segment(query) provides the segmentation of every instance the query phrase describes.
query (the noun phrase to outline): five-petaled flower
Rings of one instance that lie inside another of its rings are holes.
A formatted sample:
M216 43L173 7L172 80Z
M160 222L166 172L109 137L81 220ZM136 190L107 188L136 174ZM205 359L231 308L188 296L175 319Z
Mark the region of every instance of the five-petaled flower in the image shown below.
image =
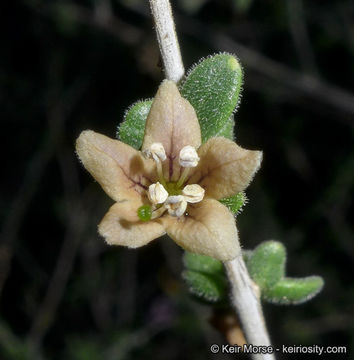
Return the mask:
M145 133L141 152L124 143L89 130L83 131L77 140L76 147L77 153L84 166L99 183L108 195L116 202L109 210L99 225L99 232L109 244L123 245L132 248L140 247L167 233L180 246L189 251L210 256L223 261L234 259L240 252L236 223L233 214L217 200L236 194L245 189L260 166L262 155L261 151L251 151L242 148L232 141L222 137L215 137L202 144L199 123L194 109L189 102L180 95L175 83L165 80L161 84L152 104L146 123Z

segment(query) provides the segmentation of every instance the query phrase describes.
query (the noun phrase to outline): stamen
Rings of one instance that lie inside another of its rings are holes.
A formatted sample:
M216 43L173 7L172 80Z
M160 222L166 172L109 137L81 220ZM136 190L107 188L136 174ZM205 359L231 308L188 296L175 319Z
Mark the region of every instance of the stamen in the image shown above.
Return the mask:
M143 155L147 158L153 158L156 163L157 171L159 180L161 184L165 187L166 187L166 182L163 175L162 165L162 161L166 160L166 155L165 150L162 144L160 143L154 143L149 147L151 148L143 150Z
M161 161L167 160L166 159L166 155L165 150L162 144L163 143L153 143L150 147L150 148L143 151L144 155L148 158L153 158L156 162L160 160Z
M162 165L161 161L158 160L157 162L155 159L156 163L157 172L159 180L164 187L166 187L166 182L164 178L163 173Z
M190 169L190 168L195 167L197 166L200 159L194 147L188 145L182 148L179 155L179 162L180 166L184 167L183 171L180 178L177 183L177 187L181 187L185 181L189 173Z
M165 202L168 197L168 193L164 187L164 186L158 182L154 184L152 184L150 185L147 192L148 197L152 204L160 204Z
M200 159L194 147L188 145L182 148L179 155L179 162L182 167L188 168L192 167L196 167Z
M205 192L205 191L200 185L196 184L192 184L190 185L186 185L182 191L182 193L184 196L186 201L190 203L197 203L203 200Z
M185 213L187 206L187 202L184 197L185 196L179 195L175 196L169 196L166 201L165 204L169 214L172 216L180 217L181 216Z
M176 188L180 188L182 186L186 179L190 171L190 167L185 167L187 168L184 168L180 177L178 181L176 186L178 187Z
M151 219L152 220L157 218L163 215L163 214L167 209L165 205L165 204L163 205L152 212Z

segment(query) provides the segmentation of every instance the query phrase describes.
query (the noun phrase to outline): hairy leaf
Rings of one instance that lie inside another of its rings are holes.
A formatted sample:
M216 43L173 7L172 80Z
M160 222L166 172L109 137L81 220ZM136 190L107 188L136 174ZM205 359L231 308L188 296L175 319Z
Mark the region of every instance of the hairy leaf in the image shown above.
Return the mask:
M181 93L192 105L196 111L201 126L202 140L204 142L211 137L218 136L227 123L235 110L240 100L240 95L242 84L243 74L241 66L236 57L230 54L222 53L208 57L197 64L189 71L187 76L181 87Z
M145 100L143 101L139 101L133 104L125 113L124 120L119 127L117 131L117 138L127 144L133 147L138 150L141 148L144 136L145 127L146 119L151 107L152 100Z

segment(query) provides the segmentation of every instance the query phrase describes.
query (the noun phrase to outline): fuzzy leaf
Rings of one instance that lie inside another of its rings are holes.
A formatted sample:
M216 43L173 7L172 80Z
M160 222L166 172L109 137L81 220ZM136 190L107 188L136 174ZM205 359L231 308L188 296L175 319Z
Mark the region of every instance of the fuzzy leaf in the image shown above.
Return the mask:
M324 283L323 279L319 276L309 276L311 277L299 278L285 278L281 280L271 288L267 289L262 292L262 298L267 301L272 303L288 305L289 304L300 304L307 301L311 299L320 292L323 287Z
M285 273L286 251L284 246L280 242L274 241L267 241L262 243L254 249L252 253L246 252L245 257L246 265L251 277L260 288L262 299L271 303L288 305L291 304L299 304L309 300L315 296L322 289L324 282L322 278L318 276L313 276L302 278L295 278L285 277Z
M188 252L185 252L183 258L184 265L186 269L182 274L188 286L191 293L201 299L208 302L220 302L226 298L226 291L227 283L222 262L211 257Z
M232 115L226 122L224 126L220 129L218 133L215 134L215 136L219 136L227 138L233 141L235 140L234 133L235 122L234 121L234 116Z
M223 301L226 297L226 282L224 278L220 275L219 276L190 270L186 270L181 274L189 287L190 292L197 297L212 303Z
M117 138L127 144L133 147L138 150L141 148L144 136L145 127L146 119L150 110L152 100L145 100L143 101L139 101L133 104L125 113L124 120L119 127L117 131Z
M201 255L185 251L183 258L184 266L189 270L200 272L207 274L218 274L223 273L224 269L222 262L209 256Z
M221 199L219 201L227 207L231 212L235 214L239 214L242 210L243 206L246 204L247 200L246 195L242 192L240 192L230 197Z
M247 266L251 277L260 287L262 291L273 286L284 277L285 271L286 251L282 243L275 241L266 241L257 246L254 250L252 255L248 261Z
M211 137L216 136L220 133L230 119L240 100L240 95L242 83L243 75L241 66L236 57L230 54L224 53L211 56L201 61L190 70L184 82L181 87L181 93L193 106L197 114L201 126L202 140L204 142Z

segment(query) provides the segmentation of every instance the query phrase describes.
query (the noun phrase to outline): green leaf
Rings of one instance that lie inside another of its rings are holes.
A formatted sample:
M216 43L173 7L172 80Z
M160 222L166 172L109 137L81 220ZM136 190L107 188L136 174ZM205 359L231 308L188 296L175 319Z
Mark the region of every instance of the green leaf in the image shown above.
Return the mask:
M247 200L246 195L242 192L240 192L230 197L221 199L219 201L227 207L231 212L235 214L239 214L242 210L243 206L246 204Z
M315 296L322 289L324 282L322 278L318 276L313 276L302 278L295 278L285 277L286 248L280 242L274 241L267 241L262 243L254 249L252 253L246 252L245 257L245 261L250 275L253 280L260 287L262 299L271 303L288 305L289 304L299 304L309 300Z
M208 274L219 274L224 272L224 268L222 262L209 256L201 255L185 251L183 258L183 262L186 268L189 270L200 272Z
M235 126L234 117L233 115L226 121L225 125L214 135L217 136L224 137L234 141L235 137L234 136L234 128Z
M125 113L124 120L119 127L117 131L117 138L127 144L133 147L138 150L140 150L143 141L146 121L153 100L145 100L143 101L139 101L133 104Z
M224 269L222 262L211 257L188 252L185 252L183 258L184 265L186 269L182 275L189 287L191 293L201 299L208 302L219 302L226 299L227 280L226 279Z
M252 255L247 263L248 270L252 279L257 283L261 290L264 290L273 286L284 277L285 272L286 250L282 243L275 241L266 241L257 246L254 250Z
M181 93L193 106L197 114L200 123L203 143L212 136L217 136L223 128L231 125L226 125L237 106L240 100L240 95L242 84L243 75L241 66L236 57L230 54L223 53L211 56L201 61L190 70L184 82L181 87Z
M311 277L299 278L285 278L281 280L271 288L266 290L262 292L262 297L267 301L272 303L288 305L289 304L300 304L307 301L311 299L320 292L323 287L324 283L323 279L319 276L309 276Z
M187 270L182 273L183 277L189 287L190 292L199 298L213 303L223 301L226 297L226 282L224 278L220 275L218 276L199 272L195 271Z

